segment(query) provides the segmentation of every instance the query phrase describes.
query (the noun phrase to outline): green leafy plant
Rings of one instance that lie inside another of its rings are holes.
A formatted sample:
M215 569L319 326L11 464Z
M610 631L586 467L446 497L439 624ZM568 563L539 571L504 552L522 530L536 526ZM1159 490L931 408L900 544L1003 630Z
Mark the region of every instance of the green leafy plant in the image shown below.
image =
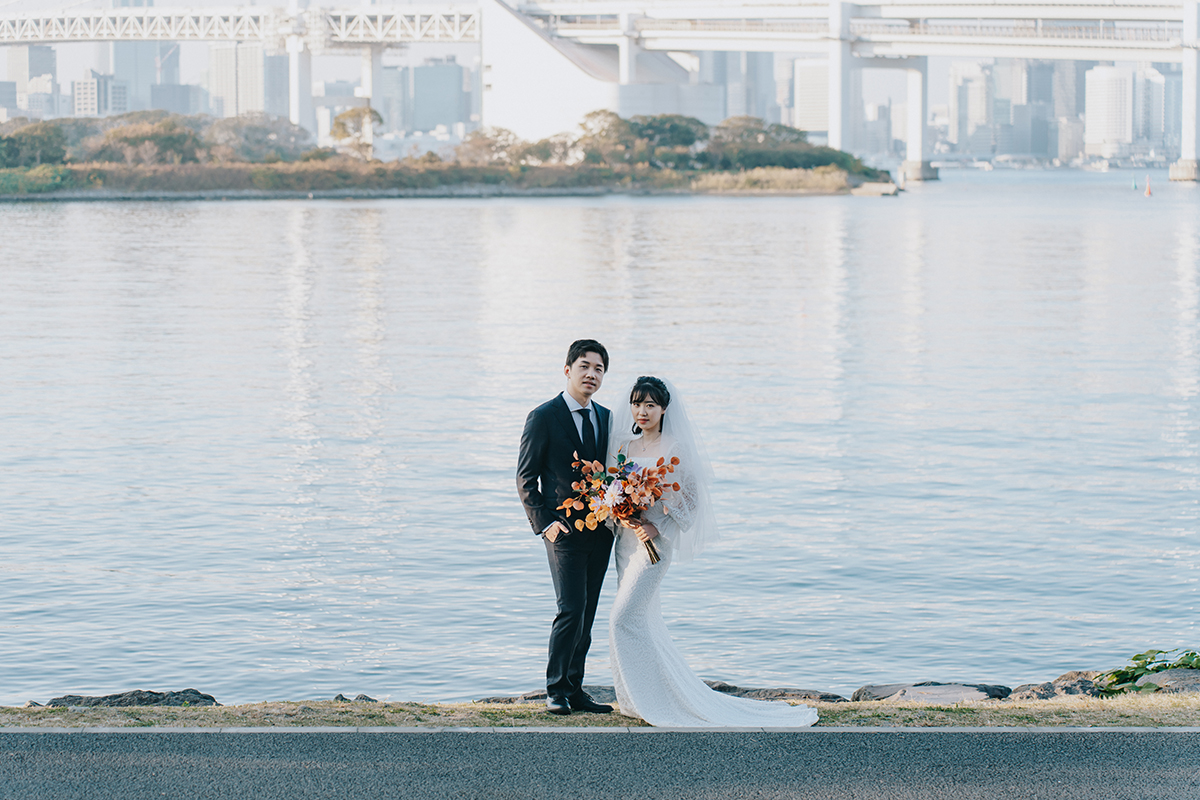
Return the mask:
M1200 669L1200 655L1195 651L1185 651L1173 661L1168 658L1171 654L1180 652L1180 648L1172 650L1149 650L1131 657L1131 664L1101 674L1096 680L1097 687L1106 695L1113 695L1130 692L1149 693L1158 691L1158 686L1151 682L1138 686L1137 681L1144 676L1172 669Z

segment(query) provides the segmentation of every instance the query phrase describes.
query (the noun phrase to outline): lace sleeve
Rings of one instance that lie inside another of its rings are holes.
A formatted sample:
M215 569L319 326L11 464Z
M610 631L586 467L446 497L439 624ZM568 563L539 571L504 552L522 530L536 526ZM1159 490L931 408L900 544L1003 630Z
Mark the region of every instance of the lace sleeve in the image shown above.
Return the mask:
M694 476L689 473L688 466L679 453L679 448L673 445L668 451L666 457L669 461L672 456L679 456L682 462L675 467L674 473L668 473L667 479L679 484L680 490L667 489L660 500L663 506L663 511L680 532L686 532L693 527L699 500Z

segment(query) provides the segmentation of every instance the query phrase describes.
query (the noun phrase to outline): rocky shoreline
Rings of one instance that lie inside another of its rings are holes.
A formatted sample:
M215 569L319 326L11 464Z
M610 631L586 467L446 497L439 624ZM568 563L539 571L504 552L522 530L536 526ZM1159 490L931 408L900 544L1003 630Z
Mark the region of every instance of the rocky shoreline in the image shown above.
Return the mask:
M936 706L985 701L1038 701L1072 697L1101 698L1106 696L1097 683L1099 671L1070 671L1048 682L1022 685L1014 688L991 684L944 683L935 681L866 685L856 690L850 698L821 690L793 688L757 688L741 687L717 680L704 681L714 690L735 696L761 700L831 704L873 702L908 703ZM176 707L217 707L222 705L212 696L190 688L179 691L161 692L137 690L102 696L68 695L53 698L43 704L31 699L24 708L66 708L75 710L91 708ZM1140 688L1152 683L1157 689L1142 691L1165 694L1200 694L1200 669L1171 669L1143 676L1137 683ZM540 706L546 699L545 690L534 690L520 695L483 697L473 702L481 705ZM586 686L586 690L598 701L608 703L617 701L612 686ZM336 703L379 703L375 698L360 694L352 699L340 693L331 700Z
M1099 697L1107 696L1095 682L1102 673L1096 671L1071 671L1045 683L1021 685L1015 688L988 684L947 683L932 681L861 686L848 698L821 690L790 688L745 688L714 680L704 681L715 690L736 696L764 700L835 703L873 701L910 702L936 705L993 700L1046 700L1070 696ZM1162 693L1200 693L1200 669L1174 669L1144 676L1137 685L1155 684ZM522 695L480 698L477 703L508 704L538 703L544 701L547 693L535 690ZM585 688L600 702L614 702L616 697L611 686L590 686Z

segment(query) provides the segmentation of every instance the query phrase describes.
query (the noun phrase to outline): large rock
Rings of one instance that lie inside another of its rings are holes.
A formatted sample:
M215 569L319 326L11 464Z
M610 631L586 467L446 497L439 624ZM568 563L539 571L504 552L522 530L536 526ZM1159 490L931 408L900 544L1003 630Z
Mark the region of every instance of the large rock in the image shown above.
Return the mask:
M1151 683L1159 685L1159 691L1166 693L1200 693L1200 670L1176 668L1144 676L1137 681L1138 687Z
M1022 685L1015 688L1009 696L1009 700L1042 700L1070 696L1103 696L1095 681L1101 673L1094 671L1072 671L1062 675L1050 682Z
M158 692L137 690L105 696L87 696L69 695L51 699L46 705L53 707L119 707L142 706L216 706L221 705L210 695L204 694L194 689L187 689L177 692Z
M852 697L852 701L874 701L889 700L941 704L990 699L1004 699L1012 691L1007 687L997 685L946 683L928 681L914 684L893 684L864 686L855 691Z
M805 700L825 702L847 702L846 698L839 695L818 690L790 688L746 688L734 686L721 681L705 680L706 684L716 691L735 696L759 700L794 700L801 701Z

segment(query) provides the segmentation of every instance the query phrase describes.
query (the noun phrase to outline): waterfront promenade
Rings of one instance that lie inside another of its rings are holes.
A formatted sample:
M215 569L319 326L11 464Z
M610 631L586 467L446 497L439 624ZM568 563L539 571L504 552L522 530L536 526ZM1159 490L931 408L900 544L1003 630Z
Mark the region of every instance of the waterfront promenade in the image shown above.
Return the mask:
M1200 796L1200 728L1160 730L1138 729L1075 730L886 729L678 732L656 729L569 729L460 731L440 729L278 729L133 732L0 730L0 797L52 800L169 797L199 799L251 797L261 800L316 798L577 798L581 800L680 798L820 798L824 800L904 800L920 798L1057 800Z

